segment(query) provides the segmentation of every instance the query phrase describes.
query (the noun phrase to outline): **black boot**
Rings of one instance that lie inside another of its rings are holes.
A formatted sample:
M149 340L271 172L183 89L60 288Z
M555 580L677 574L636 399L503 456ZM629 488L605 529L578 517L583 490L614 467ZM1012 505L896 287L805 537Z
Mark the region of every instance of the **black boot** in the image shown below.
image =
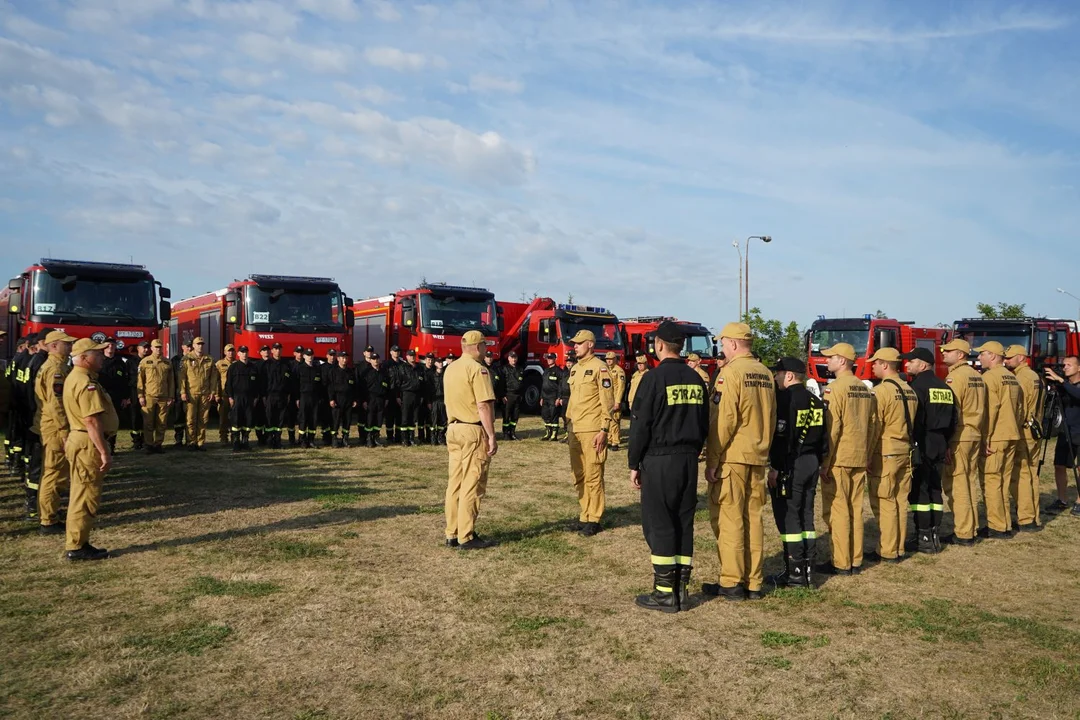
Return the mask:
M371 433L371 447L380 447L384 446L380 439L380 432L377 430Z
M344 447L344 443L342 438L339 435L335 440L334 447L339 449Z
M919 529L917 532L917 552L925 554L937 554L940 548L935 544L933 531L930 529Z
M234 431L231 433L232 443L232 453L238 453L242 450L241 441L241 437L239 431Z
M324 430L322 434L322 443L323 447L331 447L333 444L333 433L330 431L326 431Z
M940 553L942 550L942 543L939 535L939 531L937 527L935 527L930 530L932 542L936 552Z
M811 587L811 569L808 562L804 560L790 560L788 564L789 572L786 588L807 588Z
M691 581L692 566L688 565L678 565L678 575L677 600L680 611L689 611L693 606L689 593L690 579Z
M403 438L403 442L404 446L409 447L413 446L412 437L412 431L406 430L402 432Z
M296 433L295 429L288 429L288 441L290 447L297 447Z
M26 488L25 491L25 511L28 518L33 519L38 517L38 497L37 490Z
M679 611L679 605L676 592L679 572L677 565L654 565L654 589L652 593L641 595L636 598L636 604L644 609L656 610L666 613L675 613Z
M251 448L249 440L249 431L243 431L241 435L241 449L248 452Z
M785 569L776 575L771 575L766 578L767 582L771 583L777 588L784 588L789 587L793 573L793 565L791 557L785 553Z

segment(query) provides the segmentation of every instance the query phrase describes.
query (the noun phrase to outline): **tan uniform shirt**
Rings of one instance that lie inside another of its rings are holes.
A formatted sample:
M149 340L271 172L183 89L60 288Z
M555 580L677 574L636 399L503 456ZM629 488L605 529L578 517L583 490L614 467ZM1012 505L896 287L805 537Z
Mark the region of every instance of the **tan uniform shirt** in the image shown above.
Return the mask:
M1021 439L1020 428L1023 423L1022 417L1024 404L1023 393L1019 382L1010 371L1002 366L996 366L983 373L983 379L986 385L988 394L988 427L987 438L988 442L1016 441Z
M586 359L577 361L571 369L569 379L570 395L566 412L567 420L571 423L573 433L608 431L613 421L611 410L614 405L613 383L607 364L594 355Z
M946 382L953 390L960 413L960 432L954 436L954 442L982 442L986 433L987 419L987 389L982 376L965 362L950 367Z
M480 419L477 403L495 400L490 371L486 366L466 354L444 370L444 397L448 422L460 422L479 425Z
M1022 428L1029 427L1032 420L1037 420L1041 422L1043 393L1041 380L1036 372L1026 364L1022 364L1013 371L1022 389L1023 397Z
M828 409L829 454L822 467L868 468L871 453L870 440L876 436L877 411L875 395L851 372L842 375L824 388L822 398Z
M772 373L761 363L749 356L739 356L730 361L719 376L712 400L717 409L712 415L707 443L707 467L717 467L722 463L736 463L757 466L768 466L768 454L775 429L776 419L775 383Z
M70 370L67 358L51 353L39 370L35 382L35 392L37 407L35 415L35 428L44 441L58 434L62 440L67 438L69 426L63 406L63 384Z
M113 404L108 394L97 381L97 377L84 368L74 367L64 382L63 393L63 403L72 431L86 431L85 418L100 414L103 432L107 436L115 435L119 426L119 420Z
M231 361L226 358L219 359L215 365L215 366L219 374L219 387L223 390L225 386L228 369L235 360Z
M709 377L707 372L700 366L693 369L701 378L707 389L709 385Z
M214 395L220 395L220 376L214 365L214 361L207 355L197 356L193 353L182 360L179 380L181 393L189 396Z
M149 398L154 399L173 399L175 395L175 389L173 373L171 363L163 357L156 357L149 355L140 362L138 370L137 391L138 398L142 400Z
M634 374L631 380L628 399L629 406L632 410L633 405L633 401L643 376L648 372L648 367L645 370L639 371Z
M918 397L906 382L896 376L878 384L873 390L875 396L877 412L876 435L874 439L878 455L907 455L911 449L914 424L918 408ZM907 419L910 418L911 428L910 433L901 398L901 393L908 407Z
M625 371L617 364L613 367L609 368L609 373L611 377L612 385L612 393L614 400L613 405L621 402L626 386L626 378Z

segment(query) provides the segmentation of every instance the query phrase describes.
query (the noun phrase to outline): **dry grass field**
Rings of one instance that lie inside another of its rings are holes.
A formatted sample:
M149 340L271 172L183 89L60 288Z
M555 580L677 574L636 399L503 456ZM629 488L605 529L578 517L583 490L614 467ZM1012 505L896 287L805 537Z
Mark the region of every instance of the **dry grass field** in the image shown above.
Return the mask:
M432 447L267 452L236 456L218 447L206 455L122 453L106 487L103 512L92 542L116 553L103 563L66 564L60 539L42 536L21 515L21 491L10 478L0 483L0 718L326 718L1080 718L1080 518L1052 516L1043 532L866 569L860 577L830 579L817 592L782 591L758 603L704 602L693 611L669 616L637 609L632 599L652 581L635 494L628 485L624 453L613 454L609 465L607 530L591 540L565 530L576 509L565 445L538 442L540 423L525 421L525 441L500 445L478 529L501 545L474 553L445 549L442 537L446 450ZM718 572L715 546L703 508L698 515L695 589ZM767 572L780 568L780 548L770 516L767 522ZM1051 499L1050 473L1044 471L1043 500ZM874 542L875 525L869 519L867 544Z

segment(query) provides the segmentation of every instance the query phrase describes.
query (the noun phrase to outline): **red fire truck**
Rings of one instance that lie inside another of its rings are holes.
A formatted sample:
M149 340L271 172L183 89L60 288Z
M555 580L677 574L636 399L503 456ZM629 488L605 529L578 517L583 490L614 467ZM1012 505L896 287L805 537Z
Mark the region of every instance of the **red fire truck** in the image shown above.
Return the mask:
M663 321L671 321L681 326L686 336L686 340L682 354L684 358L691 353L697 353L702 359L702 365L711 377L715 368L718 349L712 338L712 333L704 326L698 323L679 320L673 317L657 316L649 316L623 319L621 323L626 354L626 369L629 374L635 370L635 355L641 351L647 355L650 368L655 367L659 362L653 353L653 342L657 328Z
M821 316L813 322L808 333L808 377L821 385L827 384L834 376L827 368L827 359L820 352L838 343L848 343L854 347L857 357L854 373L857 377L865 381L876 383L869 360L879 348L894 348L903 354L917 347L923 347L930 350L936 359L935 373L943 379L947 374L947 368L941 359L940 346L948 341L951 332L945 328L918 328L911 322L885 318L875 318L868 314L860 318L826 318Z
M205 350L212 358L220 358L225 344L246 345L254 358L261 346L281 342L284 357L290 357L296 346L311 347L317 357L324 357L329 349L351 350L351 329L354 322L349 299L332 278L267 275L251 275L248 279L234 281L225 288L180 301L173 305L167 354L174 352L181 342L203 337L207 344Z
M117 348L131 352L140 341L158 339L162 324L170 319L169 290L161 286L144 266L138 265L53 259L42 259L11 280L0 294L0 327L8 333L0 339L0 359L11 359L18 338L48 328L58 328L77 338L90 337L98 341L110 336L117 340Z
M975 348L989 341L996 341L1006 348L1013 344L1022 345L1028 352L1028 363L1037 369L1046 364L1057 364L1067 355L1076 355L1080 350L1080 334L1075 320L1026 317L1014 319L967 318L954 322L954 336L969 341L973 351L969 360L975 367L979 365Z
M591 330L596 338L595 352L601 357L609 351L617 353L619 363L623 362L625 354L623 339L618 318L604 308L557 303L549 298L536 298L530 303L499 302L503 330L500 345L501 355L515 350L526 370L526 385L522 407L529 412L538 412L542 377L542 356L548 353L556 353L560 367L565 363L566 355L573 347L569 340L580 330Z
M353 305L356 321L353 336L354 351L357 356L370 344L383 358L388 357L390 347L397 345L403 354L413 348L420 357L432 351L440 358L452 353L456 357L461 355L461 337L467 331L478 330L483 333L492 352L498 353L499 319L494 294L486 289L424 282L418 288L358 301Z

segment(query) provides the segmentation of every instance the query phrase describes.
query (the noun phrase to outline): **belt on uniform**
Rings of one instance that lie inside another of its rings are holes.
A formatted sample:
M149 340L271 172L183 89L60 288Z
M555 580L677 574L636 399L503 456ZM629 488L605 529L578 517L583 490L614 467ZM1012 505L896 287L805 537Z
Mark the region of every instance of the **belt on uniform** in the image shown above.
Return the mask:
M649 448L644 455L648 456L662 456L680 454L692 454L696 456L700 451L698 447L687 444L678 445Z
M478 426L482 426L482 422L468 422L456 420L452 420L448 423L452 425L456 424L460 424Z

